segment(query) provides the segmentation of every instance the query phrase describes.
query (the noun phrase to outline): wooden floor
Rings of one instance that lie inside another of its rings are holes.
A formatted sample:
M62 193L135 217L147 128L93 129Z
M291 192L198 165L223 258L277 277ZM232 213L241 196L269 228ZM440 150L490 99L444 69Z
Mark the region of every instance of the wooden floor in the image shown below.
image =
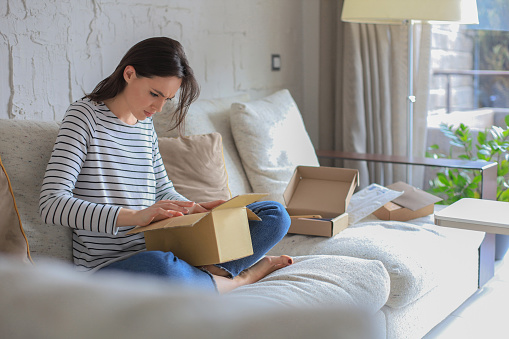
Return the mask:
M447 318L424 337L424 339L468 339L472 338L487 339L505 339L509 338L509 252L502 261L496 261L495 276L481 289L480 289L461 306Z

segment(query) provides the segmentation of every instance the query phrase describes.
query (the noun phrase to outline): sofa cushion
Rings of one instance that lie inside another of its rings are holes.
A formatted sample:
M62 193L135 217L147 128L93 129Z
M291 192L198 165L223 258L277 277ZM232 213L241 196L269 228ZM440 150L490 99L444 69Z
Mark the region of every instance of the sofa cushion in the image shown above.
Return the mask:
M187 137L169 138L159 138L159 149L167 172L174 185L176 190L185 197L193 201L200 202L212 201L220 199L227 200L231 197L228 187L228 176L225 167L221 137L218 132L200 135L195 135Z
M319 166L319 162L297 106L288 90L282 90L265 98L255 101L232 104L231 123L232 132L251 186L255 192L271 194L266 198L277 201L284 204L283 193L297 165Z
M418 299L439 285L443 277L449 275L441 273L460 266L461 256L465 248L475 252L483 239L484 233L439 227L430 223L431 216L412 220L413 223L393 221L382 221L373 216L369 216L359 223L352 225L332 238L328 238L296 235L288 235L268 253L273 255L286 254L295 256L309 254L348 256L382 261L390 276L390 295L386 305L395 308L403 307Z
M388 273L381 262L374 260L367 260L350 257L340 256L313 255L294 257L294 264L274 272L264 278L255 284L247 285L234 290L230 294L259 299L265 299L278 302L288 306L299 304L306 305L342 305L352 310L356 309L374 315L386 302L389 295L390 283Z
M0 256L0 298L2 302L0 309L0 338L50 338L54 339L81 338L174 338L245 339L266 338L293 339L324 338L381 338L373 336L371 315L348 309L341 305L328 306L320 305L300 305L297 301L290 307L280 304L275 300L246 298L242 293L235 295L218 295L169 283L162 280L117 273L86 275L76 272L71 266L42 263L34 267L14 265ZM309 299L313 298L313 286L309 285L304 291ZM298 281L296 276L294 285L301 287L306 281ZM302 271L302 278L306 280L306 272Z
M233 196L240 194L252 192L250 185L243 168L232 134L230 126L230 108L232 103L236 101L245 101L249 100L249 95L239 95L234 97L218 99L201 99L192 104L186 117L184 135L190 135L205 134L213 132L221 133L224 152L224 157L228 174L229 188ZM159 137L179 137L178 130L169 131L171 119L173 112L172 107L168 103L161 113L154 115L153 119L155 130Z
M72 262L72 250L71 229L66 227L53 226L45 224L41 219L38 208L41 185L59 128L58 124L53 122L5 119L0 122L0 153L11 182L18 209L20 213L21 221L29 243L31 255L35 262L41 257L47 256Z
M27 240L24 232L22 226L12 189L8 176L0 155L0 209L1 213L0 220L0 253L7 254L12 256L24 262L28 262L30 257Z

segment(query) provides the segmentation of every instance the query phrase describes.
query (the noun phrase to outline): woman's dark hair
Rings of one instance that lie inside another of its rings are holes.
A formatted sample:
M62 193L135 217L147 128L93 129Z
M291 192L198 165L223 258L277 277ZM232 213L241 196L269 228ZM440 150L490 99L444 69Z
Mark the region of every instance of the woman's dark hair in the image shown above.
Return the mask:
M126 83L123 74L125 67L129 65L133 66L138 77L144 77L148 78L157 77L170 77L174 76L182 79L178 104L174 115L172 129L179 127L183 124L186 115L190 104L196 100L199 95L200 90L192 69L189 65L188 61L182 46L178 41L165 37L153 37L139 42L129 49L111 75L100 82L91 93L84 96L96 102L103 101L115 97L125 89Z

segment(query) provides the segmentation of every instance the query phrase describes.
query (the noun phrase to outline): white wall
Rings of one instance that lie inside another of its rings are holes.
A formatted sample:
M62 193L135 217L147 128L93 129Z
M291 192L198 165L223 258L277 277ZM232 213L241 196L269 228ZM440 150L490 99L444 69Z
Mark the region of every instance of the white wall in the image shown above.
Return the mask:
M111 73L122 56L131 45L147 37L162 35L177 39L182 43L202 88L202 98L223 97L248 92L252 98L258 98L282 88L288 88L303 112L304 119L314 123L314 109L304 104L304 88L318 88L312 81L304 81L304 72L311 72L303 65L305 50L307 63L319 59L305 45L318 38L305 29L318 24L318 0L130 0L44 0L0 0L0 118L23 119L61 119L69 103L90 92L97 83ZM281 54L283 68L278 72L271 72L271 53ZM310 93L310 103L315 100Z
M445 25L432 25L431 71L450 70L472 70L474 67L474 57L475 39L471 31L467 31L457 24L453 24ZM474 92L474 79L470 76L451 76L451 96L450 100L451 107L451 111L462 110L468 110L475 107ZM431 75L429 109L430 113L446 113L447 99L446 95L447 91L447 77L444 75Z
M302 19L303 35L302 47L303 51L303 88L302 105L299 105L306 127L315 148L318 148L319 134L319 82L320 67L319 63L320 37L320 0L302 0L303 4L302 9L303 15Z

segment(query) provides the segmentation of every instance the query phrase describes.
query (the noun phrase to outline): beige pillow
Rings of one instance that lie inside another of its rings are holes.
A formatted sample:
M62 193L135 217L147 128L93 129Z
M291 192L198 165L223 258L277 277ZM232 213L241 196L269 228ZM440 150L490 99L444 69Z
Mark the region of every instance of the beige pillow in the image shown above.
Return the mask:
M249 95L244 94L225 98L200 99L193 103L190 107L185 119L185 130L181 133L187 136L217 132L221 134L226 169L228 173L228 182L230 190L233 196L240 194L252 192L252 190L243 167L242 163L233 138L230 125L230 109L233 102L239 102L249 101ZM178 137L180 133L176 130L169 131L174 112L169 102L164 107L163 111L153 116L154 127L158 137Z
M206 202L221 199L226 200L232 197L228 185L228 176L225 167L223 152L221 135L215 131L214 133L175 138L159 138L159 148L168 176L173 183L177 191L185 197L193 201L200 202Z
M14 196L10 182L0 156L0 164L1 168L0 173L0 209L1 213L0 220L0 253L4 253L20 259L23 261L28 262L30 258L28 247L28 243L22 227Z

